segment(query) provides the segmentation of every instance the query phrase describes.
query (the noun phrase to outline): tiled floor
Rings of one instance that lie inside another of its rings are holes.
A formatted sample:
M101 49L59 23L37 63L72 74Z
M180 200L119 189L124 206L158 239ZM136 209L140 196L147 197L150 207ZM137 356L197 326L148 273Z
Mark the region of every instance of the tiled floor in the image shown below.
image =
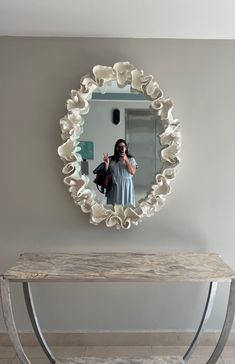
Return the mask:
M152 355L183 355L187 348L183 346L93 346L85 347L81 346L75 347L71 346L61 347L50 347L56 357L64 358L69 357L92 356L100 357L131 356L135 356L148 357ZM193 354L193 355L188 364L205 364L214 347L211 346L199 346ZM32 361L32 364L50 364L41 348L32 346L24 348L27 355ZM14 348L5 346L7 347L0 347L0 364L20 364L19 360L16 357ZM217 364L235 364L235 346L226 346L222 355L222 357L218 360Z

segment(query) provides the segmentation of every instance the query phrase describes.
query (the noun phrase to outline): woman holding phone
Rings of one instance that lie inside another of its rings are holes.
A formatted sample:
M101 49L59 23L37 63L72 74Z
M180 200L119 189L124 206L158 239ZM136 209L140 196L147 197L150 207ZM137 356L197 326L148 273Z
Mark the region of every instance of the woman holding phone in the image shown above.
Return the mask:
M112 175L112 184L110 189L106 192L107 200L107 204L118 205L131 205L135 207L135 194L132 176L136 174L137 164L134 157L129 153L127 144L124 139L118 139L115 144L114 149L114 154L111 156L107 155L109 154L104 152L103 159L106 171Z

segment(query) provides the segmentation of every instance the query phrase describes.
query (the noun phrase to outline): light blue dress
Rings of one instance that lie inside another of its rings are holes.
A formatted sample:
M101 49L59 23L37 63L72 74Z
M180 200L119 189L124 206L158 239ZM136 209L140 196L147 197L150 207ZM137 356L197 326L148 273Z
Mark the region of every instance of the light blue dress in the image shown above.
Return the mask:
M112 185L111 189L107 195L107 204L116 205L114 204L123 205L131 205L135 207L135 194L133 182L133 175L130 173L128 171L124 161L122 160L117 161L112 160L109 165L110 171L112 175ZM132 165L136 166L137 164L134 158L132 157L128 159Z

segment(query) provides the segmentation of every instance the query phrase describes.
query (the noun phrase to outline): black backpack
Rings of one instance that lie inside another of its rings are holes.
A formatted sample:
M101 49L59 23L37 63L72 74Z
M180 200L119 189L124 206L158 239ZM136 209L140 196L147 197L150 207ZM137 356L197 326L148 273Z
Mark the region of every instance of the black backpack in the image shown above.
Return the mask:
M112 176L109 170L107 171L106 171L104 162L103 162L97 166L93 171L94 174L96 174L96 176L94 180L95 185L96 183L97 188L101 193L106 194L109 189L110 191L110 189L112 185Z

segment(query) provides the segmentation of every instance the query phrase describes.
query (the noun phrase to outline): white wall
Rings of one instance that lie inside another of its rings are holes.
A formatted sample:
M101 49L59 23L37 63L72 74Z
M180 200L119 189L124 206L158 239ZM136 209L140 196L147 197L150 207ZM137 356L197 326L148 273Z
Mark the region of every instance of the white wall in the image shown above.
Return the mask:
M0 153L1 163L0 268L1 274L13 263L21 252L39 251L43 252L64 251L75 252L98 251L138 251L145 252L168 251L193 251L204 252L211 251L221 254L224 260L235 269L234 225L235 195L233 190L235 183L235 160L234 144L235 126L233 112L235 89L235 41L196 41L119 39L33 38L4 38L0 38L0 77L1 81L0 96L1 134ZM65 113L65 103L71 89L78 87L80 77L88 73L95 64L112 65L116 62L128 60L156 78L165 92L175 103L174 115L181 119L183 140L181 159L182 163L177 178L173 185L173 193L169 196L163 209L153 217L144 220L142 224L127 231L118 231L100 226L96 227L89 224L87 215L83 214L73 203L62 180L62 163L57 155L57 147L61 144L59 120ZM197 324L206 292L206 286L199 284L175 284L160 286L152 284L68 284L48 284L36 284L33 288L43 330L109 329L113 330L144 329L192 329ZM207 327L212 330L219 328L223 320L227 291L227 287L220 286L214 311ZM12 290L18 327L22 330L30 329L23 304L21 287L14 283ZM5 329L0 315L0 330Z

